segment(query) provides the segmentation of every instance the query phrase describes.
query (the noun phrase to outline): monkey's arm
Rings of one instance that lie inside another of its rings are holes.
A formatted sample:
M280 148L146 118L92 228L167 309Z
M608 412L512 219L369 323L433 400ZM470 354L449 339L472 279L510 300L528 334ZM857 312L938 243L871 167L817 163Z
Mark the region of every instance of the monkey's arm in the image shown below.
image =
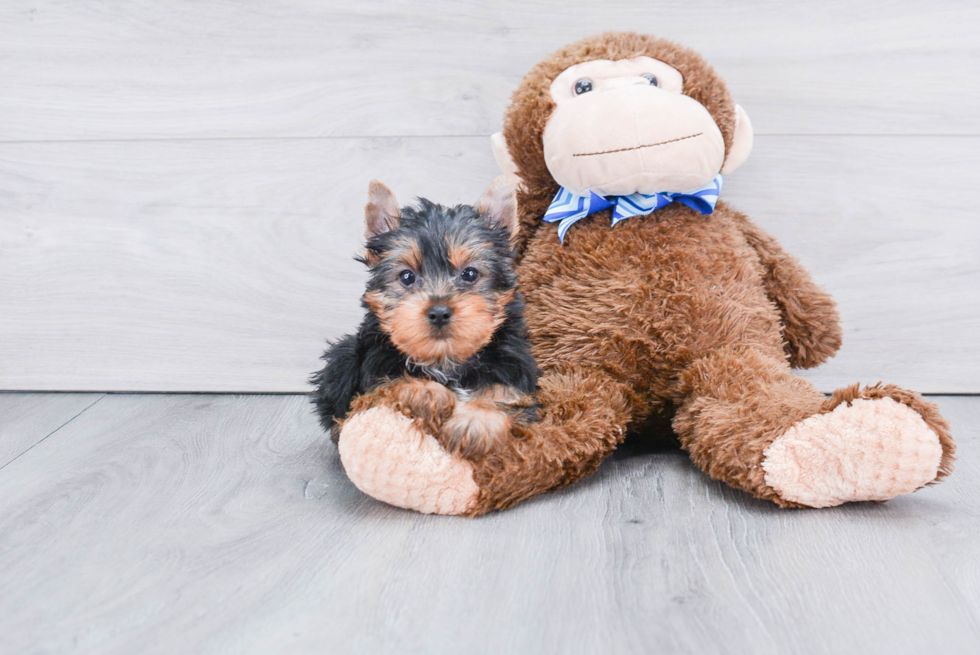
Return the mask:
M383 502L425 513L478 515L513 505L522 500L567 485L594 471L623 438L631 415L627 387L601 371L569 364L542 374L537 398L541 405L539 421L525 425L515 421L510 435L484 455L470 459L451 455L431 436L379 393L370 392L358 398L350 417L344 423L339 444L340 457L350 480L365 493Z
M323 369L316 373L310 380L316 387L312 395L312 400L316 407L322 426L331 433L335 442L339 433L334 419L342 419L346 417L354 396L364 391L361 384L361 350L356 336L348 335L331 345L322 358L326 363Z
M756 252L765 271L764 282L768 297L776 304L782 317L785 351L789 357L791 366L795 368L811 368L819 365L834 355L840 347L842 339L839 315L835 303L829 294L817 285L797 259L785 252L776 240L753 223L743 214L731 209L731 214L738 224L748 243Z

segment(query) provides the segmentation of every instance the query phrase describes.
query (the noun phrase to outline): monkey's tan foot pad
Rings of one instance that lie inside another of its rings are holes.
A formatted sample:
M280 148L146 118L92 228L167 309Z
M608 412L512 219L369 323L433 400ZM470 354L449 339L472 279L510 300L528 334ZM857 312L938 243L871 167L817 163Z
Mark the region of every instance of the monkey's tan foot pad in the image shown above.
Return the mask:
M762 464L766 481L783 499L811 507L830 507L853 501L883 501L915 491L937 478L942 455L939 438L916 411L888 397L876 399L857 399L848 404L840 404L831 412L812 416L794 425L768 447Z
M464 514L475 502L479 489L473 479L473 469L469 463L445 452L433 436L422 433L408 417L385 406L376 406L354 415L344 423L338 446L342 463L349 478L359 490L376 499L392 505L421 512L453 515Z

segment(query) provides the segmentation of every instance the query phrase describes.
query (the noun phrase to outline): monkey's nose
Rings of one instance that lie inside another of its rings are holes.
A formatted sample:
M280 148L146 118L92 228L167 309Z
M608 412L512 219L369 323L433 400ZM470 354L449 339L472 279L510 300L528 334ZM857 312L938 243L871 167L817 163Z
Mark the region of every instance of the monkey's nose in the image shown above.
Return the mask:
M450 322L453 313L451 308L444 304L438 304L430 307L427 312L427 320L435 327L441 328Z

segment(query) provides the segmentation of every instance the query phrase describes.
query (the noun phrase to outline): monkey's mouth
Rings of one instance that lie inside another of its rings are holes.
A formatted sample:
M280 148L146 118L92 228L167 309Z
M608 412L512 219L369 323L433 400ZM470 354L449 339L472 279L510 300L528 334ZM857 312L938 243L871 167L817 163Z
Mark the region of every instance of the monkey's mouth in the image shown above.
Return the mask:
M576 153L571 156L576 157L591 156L618 153L621 152L630 151L673 143L697 137L703 135L703 132L660 142L630 147L598 152L586 153Z

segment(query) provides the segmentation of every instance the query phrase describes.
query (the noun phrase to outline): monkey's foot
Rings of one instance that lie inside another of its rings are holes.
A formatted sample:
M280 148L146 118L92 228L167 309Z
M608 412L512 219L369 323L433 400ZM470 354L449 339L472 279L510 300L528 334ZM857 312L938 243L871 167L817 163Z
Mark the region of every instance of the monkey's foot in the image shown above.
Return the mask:
M933 406L916 396L906 404L884 394L879 397L859 398L848 401L838 397L830 400L832 411L815 415L795 424L768 447L762 464L766 481L784 500L811 507L830 507L853 501L882 501L913 492L947 474L953 446L944 422ZM908 404L921 405L934 425L927 424L924 415Z
M345 422L341 431L338 447L341 459L348 476L358 489L376 499L392 505L421 512L455 515L467 513L476 500L478 488L473 479L473 468L468 462L447 453L433 436L423 433L409 417L386 406L376 406L356 414Z

